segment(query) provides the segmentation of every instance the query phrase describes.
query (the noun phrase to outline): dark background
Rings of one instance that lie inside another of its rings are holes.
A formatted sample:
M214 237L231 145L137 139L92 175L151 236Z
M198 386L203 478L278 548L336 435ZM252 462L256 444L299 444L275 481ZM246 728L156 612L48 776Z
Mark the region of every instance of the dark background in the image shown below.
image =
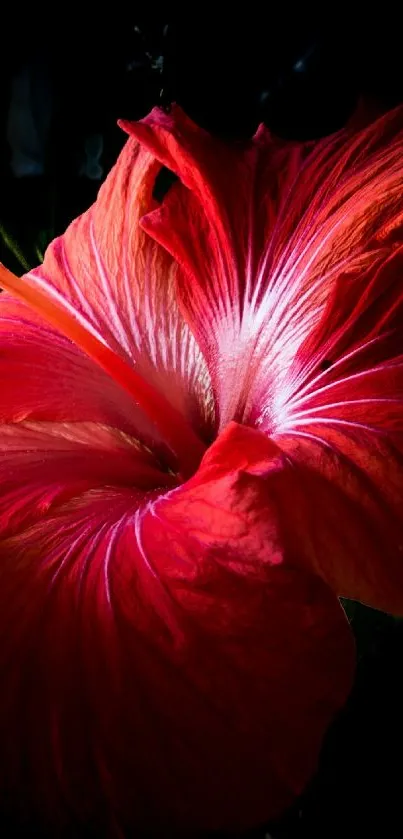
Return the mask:
M155 104L168 108L171 101L177 101L196 122L231 142L251 135L261 120L283 138L306 139L324 136L345 125L359 104L374 115L403 102L403 63L399 24L389 9L379 9L374 20L368 10L359 23L348 18L338 7L326 8L327 22L304 10L269 11L266 18L244 14L221 23L209 16L202 17L196 7L193 20L140 22L128 14L113 19L110 8L106 18L98 9L93 21L39 18L36 12L28 18L2 21L0 119L0 259L18 274L39 261L47 242L64 229L71 219L88 207L126 138L116 126L117 117L142 118ZM402 756L403 752L403 623L352 603L346 605L359 646L356 685L346 708L327 736L317 776L304 796L280 822L267 828L274 839L403 836ZM85 169L86 145L102 136L99 177L89 177ZM36 168L37 175L17 176L14 149ZM266 830L260 829L253 836L263 836Z
M341 17L333 8L326 8L326 23L313 13L288 7L281 12L270 9L266 17L239 15L221 23L207 15L170 22L137 23L133 15L95 14L78 22L75 16L45 17L35 10L1 20L2 48L0 52L0 258L16 272L37 263L46 243L65 228L68 222L92 202L101 181L80 175L85 157L85 144L97 135L103 136L102 171L105 176L125 140L116 124L118 117L142 118L156 103L168 108L170 101L178 101L195 121L216 133L232 139L250 136L262 120L279 136L303 139L325 136L346 123L360 98L368 112L376 114L403 101L402 54L398 21L385 14L355 22ZM32 177L13 177L13 145L41 166L42 174ZM22 251L25 262L15 255Z

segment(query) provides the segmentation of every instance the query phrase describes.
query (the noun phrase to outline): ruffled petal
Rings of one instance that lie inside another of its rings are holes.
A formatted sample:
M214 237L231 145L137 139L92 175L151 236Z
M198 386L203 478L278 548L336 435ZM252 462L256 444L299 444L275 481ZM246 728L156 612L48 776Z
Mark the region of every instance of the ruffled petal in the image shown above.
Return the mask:
M64 503L42 521L0 544L0 667L3 687L0 696L0 786L7 808L25 814L28 824L46 824L52 834L78 825L136 835L137 830L160 831L249 828L280 812L298 794L314 771L324 730L347 696L353 675L353 644L347 622L336 598L320 579L293 567L283 548L283 524L268 501L270 485L289 467L279 448L260 433L232 424L207 452L197 474L183 486L165 493L140 493L129 488L92 490Z
M177 286L182 306L208 361L219 408L220 426L235 418L251 424L276 439L295 467L295 503L282 499L292 533L298 533L301 564L320 573L337 593L403 615L403 297L401 280L403 268L403 111L400 107L358 132L345 131L314 144L280 144L262 129L247 147L229 147L203 133L176 109L170 116L155 111L139 125L125 126L180 176L183 182L172 189L161 209L145 217L144 225L183 265Z
M72 223L64 235L56 239L47 250L43 265L25 275L26 282L46 292L49 297L68 311L85 327L116 353L136 367L136 371L177 409L201 435L209 438L214 424L214 409L209 376L204 358L177 306L174 281L176 268L172 258L139 228L138 217L157 205L152 196L154 181L161 167L151 154L140 148L136 141L129 139L113 169L101 189L97 200L90 210Z
M346 275L360 283L363 272L376 267L390 254L391 237L396 238L401 225L403 110L390 113L359 133L341 132L315 144L280 143L262 127L251 142L242 146L224 144L197 127L177 107L168 115L156 109L141 123L122 123L126 130L137 137L162 163L176 172L182 181L171 189L161 208L149 214L142 223L179 261L183 268L177 282L182 307L207 358L217 394L221 428L233 419L262 424L271 433L281 427L283 406L295 381L307 375L305 357L303 368L299 355L302 346L322 319L338 280ZM316 364L327 357L324 353L315 359Z

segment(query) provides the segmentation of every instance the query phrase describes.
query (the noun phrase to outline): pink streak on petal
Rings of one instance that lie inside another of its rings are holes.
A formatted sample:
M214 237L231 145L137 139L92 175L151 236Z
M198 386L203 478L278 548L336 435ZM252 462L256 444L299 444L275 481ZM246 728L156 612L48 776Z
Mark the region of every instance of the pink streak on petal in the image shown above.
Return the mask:
M296 480L295 492L306 517L293 513L298 501L290 502L290 532L298 532L302 565L320 573L338 594L358 598L373 606L403 614L403 289L403 217L401 203L403 184L403 108L399 108L359 131L347 130L314 144L280 144L262 128L251 143L231 147L203 133L176 108L169 116L155 111L139 124L125 127L183 180L170 190L162 207L144 217L143 227L179 261L178 288L183 310L209 364L222 427L234 417L272 436L291 458Z
M3 293L0 298L0 358L2 389L0 401L0 420L9 423L24 420L92 421L111 425L133 435L137 433L148 438L150 433L147 420L128 395L87 356L66 338L48 325L25 304Z
M36 312L94 360L121 388L129 393L147 418L150 428L156 432L160 432L166 446L166 460L170 467L186 477L191 474L198 465L205 447L192 427L175 407L124 360L83 326L65 307L54 303L49 296L27 281L19 278L0 265L0 281L3 287L27 304Z
M400 205L403 177L401 147L403 139L402 109L386 115L360 132L345 131L314 144L281 144L261 129L252 142L242 147L229 146L201 131L177 107L169 116L156 109L140 124L123 124L184 182L172 188L161 209L151 213L143 220L143 227L170 251L183 267L177 282L183 309L208 361L219 408L221 428L233 417L257 425L270 433L280 431L290 403L306 385L324 359L350 353L358 345L389 329L399 315L401 295L396 285L401 268L398 253L393 252L401 236L402 215Z
M214 424L214 408L209 377L204 358L177 305L175 286L176 267L171 258L139 228L139 216L155 206L152 196L153 183L160 167L151 155L130 138L101 189L96 203L69 227L65 234L54 241L46 253L43 265L28 274L27 279L65 306L81 323L123 359L134 365L138 374L163 395L201 435L210 437Z

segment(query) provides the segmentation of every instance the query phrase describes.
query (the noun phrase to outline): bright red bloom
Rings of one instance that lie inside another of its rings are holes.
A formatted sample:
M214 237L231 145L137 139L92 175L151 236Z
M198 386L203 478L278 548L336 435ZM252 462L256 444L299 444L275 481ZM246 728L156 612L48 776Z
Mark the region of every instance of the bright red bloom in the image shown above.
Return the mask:
M324 730L349 693L353 669L353 642L336 595L344 594L403 615L402 305L402 261L403 113L396 111L359 133L343 132L316 144L280 144L262 128L251 143L233 148L212 139L175 108L169 117L156 110L142 123L125 126L131 136L93 207L50 246L43 265L19 281L3 269L0 283L14 295L0 297L0 669L3 687L0 696L0 785L7 805L59 831L78 821L115 835L134 828L187 830L248 827L279 813L303 787L314 770ZM151 194L161 163L180 175L160 207Z

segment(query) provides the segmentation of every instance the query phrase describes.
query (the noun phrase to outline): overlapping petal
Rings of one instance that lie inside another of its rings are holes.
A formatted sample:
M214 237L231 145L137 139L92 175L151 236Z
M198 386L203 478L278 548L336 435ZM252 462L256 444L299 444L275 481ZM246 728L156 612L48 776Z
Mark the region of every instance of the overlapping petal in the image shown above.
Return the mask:
M204 133L175 107L170 115L157 111L136 126L125 124L131 137L94 206L48 249L44 265L23 279L39 314L5 296L0 299L0 603L0 668L6 686L0 697L1 779L5 803L58 831L78 823L107 831L241 829L282 812L314 772L323 732L348 693L353 671L352 640L336 595L352 596L403 615L403 389L402 270L403 117L400 109L359 132L346 131L315 144L282 144L261 128L251 143L230 147ZM160 205L152 198L153 183L163 164L180 176ZM164 406L170 433L164 449ZM219 437L199 460L218 427Z
M24 304L2 294L0 301L0 365L1 373L0 424L0 538L19 532L33 522L45 518L55 506L88 490L101 486L124 486L150 489L175 485L175 480L161 464L157 456L162 441L152 434L147 420L127 393L71 342L49 327ZM150 451L143 441L152 439L155 451Z
M155 179L161 167L154 157L130 138L90 210L72 223L64 235L56 239L47 250L43 265L26 275L25 281L46 292L49 297L73 314L76 319L120 356L135 366L137 372L191 422L200 435L209 439L214 425L214 409L209 376L204 358L177 305L175 290L176 267L171 257L138 227L139 217L158 204L151 196Z
M303 787L315 767L324 729L347 695L353 674L353 646L348 625L336 598L318 578L293 567L292 558L284 554L283 523L269 500L271 484L288 466L280 449L258 432L231 424L206 454L196 475L181 487L167 492L142 495L129 487L87 490L79 499L68 500L25 531L0 543L0 610L3 633L0 648L0 667L6 676L0 698L1 784L7 803L36 822L45 812L50 831L78 823L109 831L161 830L242 829L279 813Z
M403 313L402 309L403 223L403 111L398 109L359 132L345 131L312 145L280 144L262 128L251 143L232 149L203 133L175 108L171 116L155 111L138 125L125 124L162 162L178 174L182 182L173 187L162 207L144 218L144 227L181 262L178 290L182 308L209 361L221 428L232 418L256 426L278 441L294 464L294 492L302 494L302 519L285 492L284 505L289 507L289 528L298 534L302 564L317 569L337 592L403 615L403 448Z
M209 382L201 356L184 321L178 332L158 333L159 317L147 318L139 305L135 320L142 331L141 353L127 352L116 329L109 332L90 252L86 251L91 212L49 249L44 267L19 283L5 274L5 283L23 299L33 300L35 311L5 295L0 299L0 328L3 387L0 409L0 669L3 687L0 699L0 781L2 812L59 835L81 826L118 835L121 831L247 827L278 813L293 800L314 771L324 731L349 691L353 670L353 645L348 625L336 598L317 577L300 570L283 550L282 522L269 500L267 482L285 467L279 449L258 433L232 425L208 451L198 472L181 486L161 455L163 440L137 404L135 387L122 388L122 375L133 369L171 404L201 437L211 434L213 423ZM81 262L91 268L87 311L62 251L67 244L80 279ZM173 295L173 267L158 275L162 322L169 315L164 294ZM165 339L187 367L175 380L175 364L160 359ZM147 251L169 260L142 232L137 269ZM143 264L138 284L153 301L151 278ZM116 307L125 312L121 273L116 276ZM113 227L113 217L100 216L99 236ZM94 359L105 344L112 352L100 366ZM95 335L94 352L85 353L87 335ZM127 367L117 369L113 359L120 357ZM181 402L175 382L188 394ZM152 351L151 323L157 332ZM118 225L116 241L124 235Z
M140 434L146 438L151 436L150 424L139 409L134 400L109 376L71 341L56 329L50 326L27 305L3 293L0 298L0 361L1 367L0 422L5 423L18 423L24 420L34 421L73 422L79 421L98 422L111 425L129 434ZM154 427L151 434L155 437Z

